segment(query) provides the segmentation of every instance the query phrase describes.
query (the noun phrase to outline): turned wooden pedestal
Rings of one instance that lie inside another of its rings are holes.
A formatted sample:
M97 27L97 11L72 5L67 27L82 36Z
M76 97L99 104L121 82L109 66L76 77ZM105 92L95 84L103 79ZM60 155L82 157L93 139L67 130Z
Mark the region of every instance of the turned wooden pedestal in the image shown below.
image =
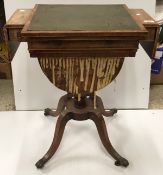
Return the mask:
M119 155L113 147L109 139L108 135L107 130L103 116L108 117L112 117L117 111L116 109L112 109L109 111L105 111L102 101L100 97L96 96L97 101L96 102L96 109L94 109L94 105L92 96L87 96L79 101L75 98L68 94L69 95L62 96L60 100L59 101L58 106L56 111L52 111L51 109L45 109L45 116L50 116L57 117L58 115L58 118L55 131L53 140L51 145L49 149L45 155L36 163L36 167L39 168L43 168L44 164L52 157L57 150L61 141L64 131L66 125L68 121L72 119L75 120L81 121L91 119L89 120L95 121L94 122L96 126L101 140L104 146L110 155L116 160L115 163L116 166L122 166L127 167L129 164L127 160Z

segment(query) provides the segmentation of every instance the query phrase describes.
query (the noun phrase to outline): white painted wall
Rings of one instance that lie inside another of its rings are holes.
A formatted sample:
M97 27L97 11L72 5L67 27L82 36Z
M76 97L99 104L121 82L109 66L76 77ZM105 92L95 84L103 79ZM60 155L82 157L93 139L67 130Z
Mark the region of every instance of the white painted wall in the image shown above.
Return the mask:
M32 58L30 59L26 43L22 43L19 48L12 63L13 79L14 84L15 102L17 110L34 110L43 109L46 107L52 107L56 108L57 103L61 95L66 93L58 89L51 84L42 72L38 64L37 59ZM125 62L119 75L117 76L116 81L112 82L109 86L98 92L102 98L104 102L105 107L108 108L116 107L117 108L148 108L149 93L150 73L150 60L144 51L141 46L137 53L136 58L126 58ZM16 9L21 8L32 8L36 3L57 4L114 4L125 3L131 8L142 8L146 10L150 15L155 16L155 0L100 0L84 0L81 2L78 0L29 0L31 1L23 0L5 0L6 17L9 18Z

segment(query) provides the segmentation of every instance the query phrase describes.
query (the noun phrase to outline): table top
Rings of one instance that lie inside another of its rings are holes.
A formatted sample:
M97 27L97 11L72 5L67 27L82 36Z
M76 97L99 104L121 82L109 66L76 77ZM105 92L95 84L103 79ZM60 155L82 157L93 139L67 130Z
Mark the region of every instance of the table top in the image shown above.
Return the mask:
M147 32L143 25L135 18L133 16L131 12L126 5L122 4L118 5L45 5L47 4L42 5L38 4L35 7L31 16L28 21L23 28L22 33L25 36L35 36L38 34L39 37L43 37L48 36L52 37L65 36L95 36L99 35L100 36L141 36L139 37L145 36Z
M134 17L134 16L130 9L124 4L118 5L36 5L32 11L30 16L24 26L21 32L21 36L23 37L23 40L28 42L28 46L31 57L119 57L134 56L138 48L138 44L139 40L145 39L148 33L141 21Z
M32 57L45 56L75 56L86 57L90 56L94 57L115 56L123 57L130 56L134 56L138 48L139 41L144 40L157 41L157 35L159 26L143 9L129 9L126 5L120 4L122 5L37 5L31 9L18 9L12 16L5 26L6 39L17 41L23 41L28 42L30 53Z
M138 30L139 28L138 24L137 24L126 9L127 8L123 5L38 5L37 9L33 17L28 29L30 31L89 31L98 31L119 30Z

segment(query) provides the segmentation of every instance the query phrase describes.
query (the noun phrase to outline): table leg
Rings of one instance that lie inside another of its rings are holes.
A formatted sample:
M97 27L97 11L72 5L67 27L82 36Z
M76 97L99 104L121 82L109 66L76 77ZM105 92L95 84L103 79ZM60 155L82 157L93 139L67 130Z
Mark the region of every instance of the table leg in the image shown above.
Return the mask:
M100 109L103 116L104 115L106 117L111 117L115 114L117 113L117 109L112 109L108 111L105 110L104 107L102 100L99 96L96 96L97 101L97 105Z
M68 97L67 93L66 95L62 96L59 101L58 104L56 111L54 111L48 108L44 110L44 115L47 116L51 116L56 117L60 115L60 114L64 109L65 108Z
M42 159L41 159L36 163L36 167L39 168L43 168L44 164L52 157L57 150L61 141L64 131L67 122L71 119L80 121L89 119L93 120L96 126L101 140L104 146L110 155L116 160L115 163L116 166L120 166L127 167L129 164L127 160L119 155L113 147L109 139L108 135L107 130L103 116L105 113L105 116L111 116L118 111L114 109L107 112L105 110L102 101L100 97L97 97L97 107L98 108L94 109L92 103L93 103L91 99L86 99L87 101L86 105L89 105L82 108L78 108L77 109L78 105L75 105L75 102L73 98L70 98L66 95L59 100L58 107L56 111L57 112L52 111L48 111L48 115L50 115L54 116L59 113L59 117L57 121L55 132L54 136L53 141L49 149ZM89 100L91 100L90 103L89 102L88 104Z
M57 150L60 144L64 131L66 124L71 118L72 117L68 114L64 116L60 115L57 121L55 132L54 136L53 141L49 149L45 155L44 155L42 159L41 159L35 164L37 168L43 168L44 164L50 159L51 159L51 158Z
M94 121L96 126L101 140L104 146L110 155L116 160L115 163L116 166L122 166L126 167L130 164L129 163L125 158L121 157L113 147L109 139L108 135L107 130L104 119L102 115L100 116L96 116L98 115L94 114L89 118Z

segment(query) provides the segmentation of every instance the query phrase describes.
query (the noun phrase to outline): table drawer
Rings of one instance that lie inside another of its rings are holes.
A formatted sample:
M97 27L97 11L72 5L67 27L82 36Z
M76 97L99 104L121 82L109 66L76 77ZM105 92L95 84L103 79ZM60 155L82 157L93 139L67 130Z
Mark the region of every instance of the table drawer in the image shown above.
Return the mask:
M16 29L12 29L8 30L8 39L14 41L21 41L21 30L23 29L19 28L21 29L17 28Z
M18 9L7 22L4 28L4 32L6 44L8 49L8 58L10 62L14 56L16 52L18 47L19 47L19 44L22 40L21 33L22 29L27 21L32 11L31 9Z
M153 27L146 27L147 31L148 31L148 35L146 40L150 40L151 42L151 40L154 41L156 37L157 28Z
M133 18L135 18L142 23L148 32L147 38L141 42L140 42L142 46L148 55L152 58L155 56L159 34L159 24L150 16L142 9L131 9L131 11Z

